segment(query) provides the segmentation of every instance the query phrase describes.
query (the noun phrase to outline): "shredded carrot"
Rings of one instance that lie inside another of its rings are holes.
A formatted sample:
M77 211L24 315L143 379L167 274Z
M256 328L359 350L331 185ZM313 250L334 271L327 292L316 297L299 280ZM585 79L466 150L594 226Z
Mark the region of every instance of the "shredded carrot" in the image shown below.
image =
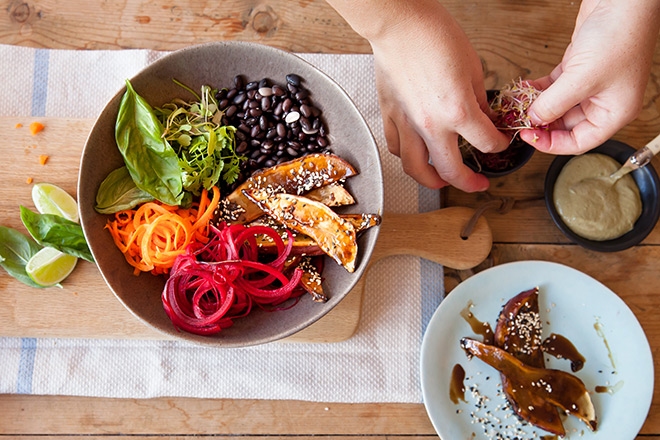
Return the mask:
M23 125L24 124L18 123L15 125L15 128L21 128Z
M220 200L220 191L217 187L213 187L213 199L209 201L207 190L203 190L200 202L187 209L166 205L158 201L145 203L135 210L127 210L115 214L115 219L107 222L106 227L110 232L116 245L124 255L127 262L134 267L134 274L150 271L153 275L167 274L172 266L177 256L183 253L189 244L196 241L204 243L208 242L209 223Z
M29 177L26 179L26 183L29 184L33 183L33 179L32 177Z
M39 161L40 165L45 165L49 158L49 156L47 155L40 155L39 157Z
M38 122L32 122L29 127L30 127L30 131L32 135L36 135L36 134L44 129L44 125Z

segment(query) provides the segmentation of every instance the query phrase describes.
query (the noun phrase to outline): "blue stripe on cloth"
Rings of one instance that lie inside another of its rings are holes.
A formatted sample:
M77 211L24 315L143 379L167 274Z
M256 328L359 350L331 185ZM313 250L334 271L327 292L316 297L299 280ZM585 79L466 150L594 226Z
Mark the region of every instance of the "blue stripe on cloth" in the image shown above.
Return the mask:
M434 262L420 258L421 284L421 334L423 335L430 320L434 312L444 297L443 269L442 266ZM418 205L419 212L426 212L438 209L440 208L440 194L438 190L433 190L419 186Z
M31 116L45 116L46 112L47 93L48 81L49 59L49 50L45 49L36 49L35 54L33 76L33 84L32 107Z
M21 350L20 355L18 375L16 389L17 394L31 394L32 390L32 382L37 342L37 338L21 338Z
M32 103L31 116L45 116L46 112L49 60L49 50L43 49L36 49L34 57L33 78ZM22 338L18 373L16 389L18 394L31 394L35 357L37 345L37 339L33 338Z

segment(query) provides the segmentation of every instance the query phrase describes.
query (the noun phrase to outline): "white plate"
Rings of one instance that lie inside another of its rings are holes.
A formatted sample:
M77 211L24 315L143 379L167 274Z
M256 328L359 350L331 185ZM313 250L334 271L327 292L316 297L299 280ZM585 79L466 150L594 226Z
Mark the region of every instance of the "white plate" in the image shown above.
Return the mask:
M536 286L540 289L539 302L544 338L551 333L559 334L569 339L586 359L583 369L575 373L591 392L598 419L598 431L593 433L575 417L564 418L567 439L631 440L635 438L648 414L652 398L654 377L653 361L647 338L633 313L616 294L594 279L574 269L559 264L539 261L527 261L500 265L477 274L457 286L440 305L429 322L421 347L421 382L424 401L429 416L439 436L444 440L489 438L478 419L490 411L489 419L500 422L485 429L503 432L507 426L517 425L513 411L499 408L506 400L496 392L501 384L498 372L477 358L469 360L459 345L461 337L477 337L460 314L470 300L475 304L471 310L478 320L490 323L493 329L502 306L515 295ZM488 397L484 409L476 410L476 399L468 389L465 394L466 402L452 403L449 392L452 369L458 363L466 370L466 386L475 386L481 395ZM518 429L520 439L539 438L549 433L525 424L508 430ZM546 356L546 366L570 372L570 362ZM612 394L593 392L597 386L614 386L620 383L620 388ZM595 323L600 322L603 337L596 330Z

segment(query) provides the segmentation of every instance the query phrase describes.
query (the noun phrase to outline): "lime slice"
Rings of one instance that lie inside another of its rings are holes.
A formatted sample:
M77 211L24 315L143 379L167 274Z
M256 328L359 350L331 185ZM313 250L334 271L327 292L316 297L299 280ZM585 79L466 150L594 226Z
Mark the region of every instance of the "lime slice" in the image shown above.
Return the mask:
M46 183L40 183L34 185L32 189L32 199L38 211L43 214L52 214L61 216L71 221L78 222L78 207L74 198L58 186Z
M77 257L63 253L53 248L45 247L36 253L28 262L25 268L26 272L34 282L42 286L47 287L55 285L65 279L73 270L77 262Z

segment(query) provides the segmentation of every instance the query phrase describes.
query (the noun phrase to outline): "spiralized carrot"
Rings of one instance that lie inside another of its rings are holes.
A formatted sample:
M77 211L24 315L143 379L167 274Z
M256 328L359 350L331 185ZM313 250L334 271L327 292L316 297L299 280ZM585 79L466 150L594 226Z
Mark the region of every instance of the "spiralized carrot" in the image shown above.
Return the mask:
M209 201L208 192L204 188L199 202L187 209L166 205L158 201L145 203L135 210L126 210L115 214L115 219L107 222L106 227L109 230L115 244L124 255L127 262L134 267L134 274L138 276L140 272L150 272L155 275L167 274L174 263L177 256L183 254L187 246L192 242L208 243L209 225L220 199L220 191L217 187L213 187L213 198Z

